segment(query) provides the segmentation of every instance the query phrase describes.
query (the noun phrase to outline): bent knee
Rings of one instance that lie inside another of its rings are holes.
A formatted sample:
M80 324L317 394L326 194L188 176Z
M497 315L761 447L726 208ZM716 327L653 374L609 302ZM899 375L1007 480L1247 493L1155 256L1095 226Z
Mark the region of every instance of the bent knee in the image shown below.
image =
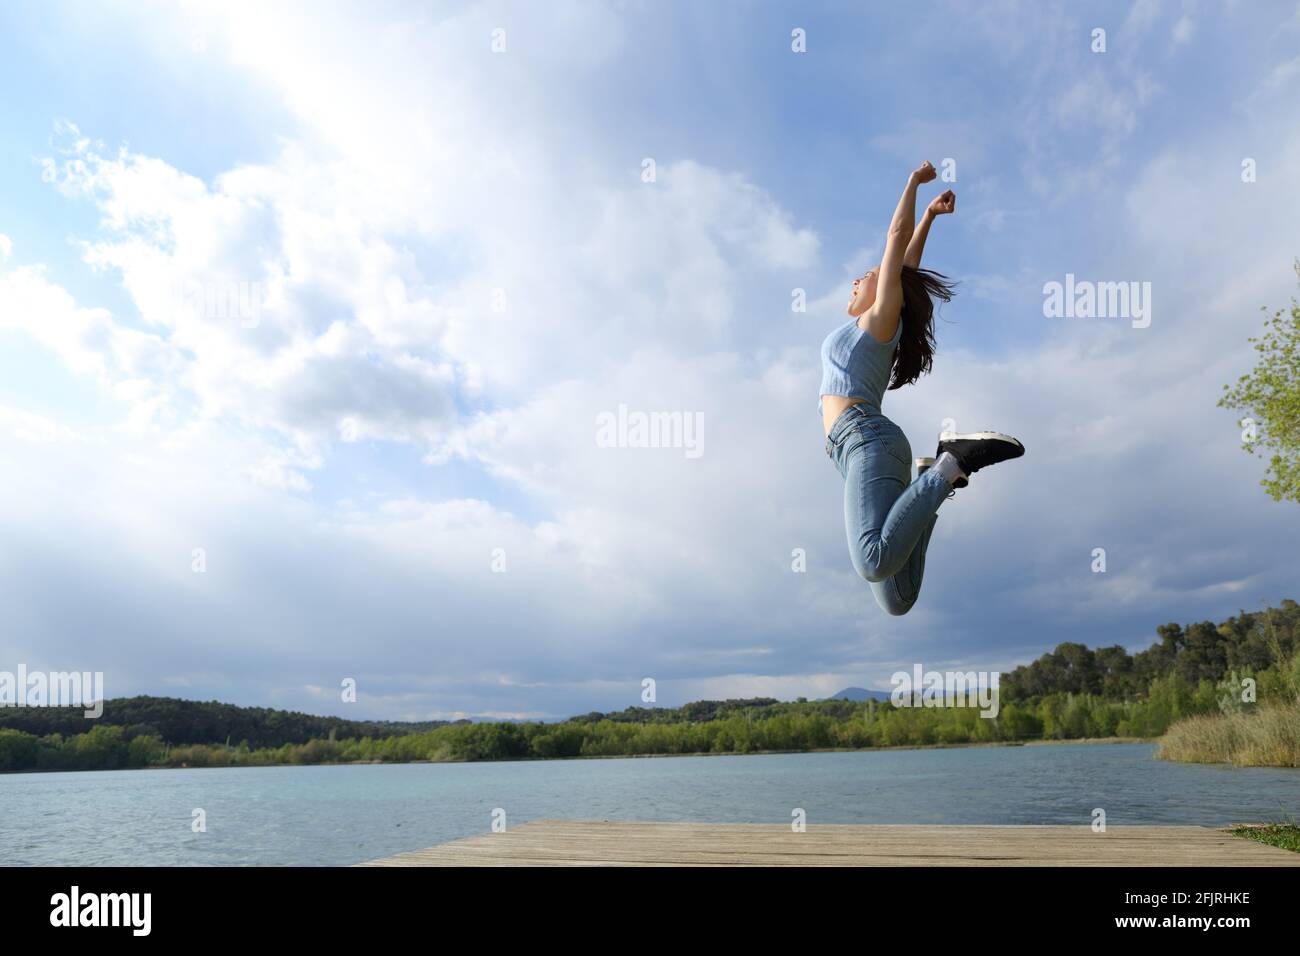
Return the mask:
M892 570L884 567L881 550L877 541L860 546L853 555L853 563L859 575L868 583L875 584L883 582L891 576Z
M889 574L885 573L877 561L860 560L854 562L858 574L867 582L871 584L876 584L884 582L889 578Z

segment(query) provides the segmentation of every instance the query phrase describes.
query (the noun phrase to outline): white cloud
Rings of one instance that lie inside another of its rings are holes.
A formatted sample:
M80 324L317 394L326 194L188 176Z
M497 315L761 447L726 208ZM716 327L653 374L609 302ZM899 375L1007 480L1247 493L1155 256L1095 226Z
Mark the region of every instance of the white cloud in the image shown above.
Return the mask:
M0 274L0 328L21 331L60 356L74 371L94 376L109 390L119 397L130 397L140 404L156 403L163 387L159 381L165 379L175 360L166 342L157 336L118 325L105 309L82 307L63 289L47 280L44 270L38 266L25 266Z

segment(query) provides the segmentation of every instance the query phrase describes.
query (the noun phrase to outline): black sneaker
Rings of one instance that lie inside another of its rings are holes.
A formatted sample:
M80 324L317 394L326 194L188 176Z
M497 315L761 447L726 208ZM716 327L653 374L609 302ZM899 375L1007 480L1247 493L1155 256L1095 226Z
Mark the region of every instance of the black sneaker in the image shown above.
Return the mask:
M958 461L962 471L969 475L987 466L1022 456L1025 450L1022 444L1015 438L998 432L986 431L961 434L946 432L940 434L936 457L946 452L953 454Z

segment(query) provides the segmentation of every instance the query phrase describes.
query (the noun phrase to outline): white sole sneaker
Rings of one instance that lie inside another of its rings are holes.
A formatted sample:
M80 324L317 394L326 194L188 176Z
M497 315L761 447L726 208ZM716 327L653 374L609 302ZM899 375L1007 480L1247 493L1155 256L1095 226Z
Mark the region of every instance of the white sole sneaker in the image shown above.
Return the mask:
M1013 437L994 430L968 433L944 432L940 434L936 457L946 452L953 454L957 459L962 469L968 476L990 465L1020 457L1026 452L1022 443Z
M1013 437L996 431L984 431L969 433L941 432L939 436L939 442L954 440L974 440L1005 441L1020 446L1020 442Z

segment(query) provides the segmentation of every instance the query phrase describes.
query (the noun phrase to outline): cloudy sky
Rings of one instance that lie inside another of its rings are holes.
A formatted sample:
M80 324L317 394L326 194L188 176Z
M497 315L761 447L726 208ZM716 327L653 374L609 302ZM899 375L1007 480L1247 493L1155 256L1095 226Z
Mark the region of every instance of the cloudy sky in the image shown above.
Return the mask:
M1010 669L1066 640L1144 648L1161 622L1219 618L1299 594L1295 556L1300 510L1267 498L1232 413L1215 408L1221 387L1251 367L1250 335L1297 291L1291 264L1300 251L1300 9L1295 2L1166 3L814 4L743 3L97 4L6 5L0 19L0 353L0 669L103 670L108 696L163 694L372 718L559 717L638 704L648 676L662 705L725 696L822 697L850 684L882 688L899 667ZM1026 458L981 474L940 513L919 606L901 619L883 615L848 561L839 475L824 454L817 400L819 342L842 318L850 280L874 263L906 173L926 158L954 173L958 212L935 225L926 260L962 283L938 321L935 373L884 403L923 455L944 423L1012 432L1028 446ZM1075 281L1151 283L1151 320L1045 317L1044 283ZM609 447L596 423L620 410L680 413L702 424L698 447ZM340 701L343 679L357 680L357 703Z

